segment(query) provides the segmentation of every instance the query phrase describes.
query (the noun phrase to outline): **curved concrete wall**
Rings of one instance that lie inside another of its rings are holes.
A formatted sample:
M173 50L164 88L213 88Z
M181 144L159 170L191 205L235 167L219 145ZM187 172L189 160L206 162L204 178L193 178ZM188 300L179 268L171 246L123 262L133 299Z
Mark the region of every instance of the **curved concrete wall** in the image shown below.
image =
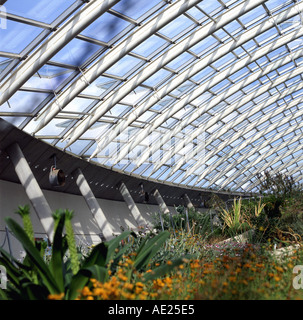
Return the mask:
M81 196L47 190L43 190L44 195L53 211L60 209L69 209L74 211L73 225L78 244L89 245L100 242L99 235L100 231L83 197ZM22 186L16 183L0 180L0 244L5 250L9 251L8 242L5 229L5 217L12 217L22 224L21 217L15 213L19 205L23 206L27 204L30 205L30 202ZM136 229L137 225L125 202L102 199L97 199L100 206L112 228L113 232L117 234L121 233L121 227L125 229ZM137 204L138 209L145 220L153 226L154 216L159 214L159 208L157 205ZM33 208L31 206L31 216L34 228L36 238L45 238L46 234ZM23 249L11 233L10 238L11 249L17 258ZM171 213L175 214L176 212L174 207L168 207Z

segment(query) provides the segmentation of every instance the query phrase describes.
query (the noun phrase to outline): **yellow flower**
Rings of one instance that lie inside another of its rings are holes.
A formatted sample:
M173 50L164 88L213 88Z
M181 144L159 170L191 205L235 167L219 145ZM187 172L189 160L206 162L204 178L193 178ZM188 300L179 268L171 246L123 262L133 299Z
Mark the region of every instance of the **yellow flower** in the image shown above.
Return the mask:
M87 296L92 295L92 293L88 287L86 285L82 290L82 292L81 292L83 296Z
M167 284L170 285L172 283L172 279L170 277L166 277L163 281Z
M281 266L276 266L275 269L279 272L283 272L284 271L283 268L279 267Z
M52 294L48 295L48 299L51 300L62 300L63 296L64 298L64 294L63 292L59 294Z
M124 275L122 274L118 274L118 278L123 281L127 281L128 278Z
M232 276L230 278L229 276L229 281L232 282L236 282L236 277Z

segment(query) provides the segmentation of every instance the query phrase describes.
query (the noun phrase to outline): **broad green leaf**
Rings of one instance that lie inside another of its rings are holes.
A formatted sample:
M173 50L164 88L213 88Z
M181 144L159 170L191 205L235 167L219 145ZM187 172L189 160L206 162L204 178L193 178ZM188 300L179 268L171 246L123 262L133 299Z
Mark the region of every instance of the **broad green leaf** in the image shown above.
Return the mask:
M16 238L20 241L23 247L31 260L35 265L40 275L51 294L60 293L60 290L57 284L48 267L45 263L40 255L40 253L35 247L25 232L17 222L10 218L6 218L5 220L8 226L14 234Z
M96 279L97 280L102 283L104 283L107 278L108 273L108 269L104 267L96 265L93 265L88 268L84 269L89 271L90 272L91 272L90 278Z
M103 268L106 264L106 260L108 251L108 244L102 242L100 243L94 247L89 255L85 260L83 263L82 268L87 268L91 266L97 264L95 265L103 266Z
M88 270L84 269L80 269L76 275L73 275L72 279L71 279L69 287L66 292L66 299L69 300L75 300L78 296L83 287L87 284L90 278L91 274L92 273Z

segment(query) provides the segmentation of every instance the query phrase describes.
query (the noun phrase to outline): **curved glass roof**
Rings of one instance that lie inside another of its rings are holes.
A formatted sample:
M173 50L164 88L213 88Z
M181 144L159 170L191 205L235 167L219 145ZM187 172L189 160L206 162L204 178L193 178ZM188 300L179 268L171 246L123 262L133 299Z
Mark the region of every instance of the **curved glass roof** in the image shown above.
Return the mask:
M82 158L115 170L145 178L193 188L253 192L257 190L258 183L257 174L266 170L292 175L297 182L302 181L302 144L303 84L302 80L303 62L303 1L299 0L120 0L52 0L6 0L0 8L0 117L39 139Z

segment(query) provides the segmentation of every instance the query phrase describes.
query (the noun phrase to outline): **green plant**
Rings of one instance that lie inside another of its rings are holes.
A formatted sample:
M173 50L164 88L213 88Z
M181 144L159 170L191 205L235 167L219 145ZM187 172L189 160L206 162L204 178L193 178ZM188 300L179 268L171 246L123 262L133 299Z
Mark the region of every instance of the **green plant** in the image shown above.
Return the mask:
M182 206L176 207L177 214L172 215L172 220L169 215L162 215L162 219L164 230L172 230L172 222L176 231L177 230L187 232L194 234L208 235L209 236L220 228L216 226L212 226L212 222L210 212L199 212L194 209L190 209L186 214L186 209ZM162 230L162 225L158 215L155 215L154 220L154 227L158 230Z
M55 221L54 228L54 237L51 250L52 254L49 262L46 262L41 255L40 245L36 242L33 243L27 232L12 218L6 218L6 222L11 231L21 243L26 253L25 259L21 263L15 259L4 250L0 248L0 264L6 267L9 281L7 290L0 289L0 298L5 299L20 299L24 300L41 299L47 299L49 295L55 295L68 300L72 300L76 298L80 291L89 281L89 279L94 278L101 282L107 281L110 273L114 273L118 264L123 258L125 253L132 249L135 241L125 241L130 238L136 239L137 235L130 231L126 231L110 241L101 243L95 246L88 255L80 260L75 249L75 243L71 226L72 212L65 210L57 210L53 216ZM137 250L134 255L132 267L128 272L129 279L138 271L145 273L148 264L168 238L170 234L166 231L158 234L150 234L137 243ZM177 259L170 268L160 268L152 274L145 274L148 279L159 276L176 265L183 262ZM64 262L64 258L68 250L70 251L69 259ZM65 227L66 235L62 235Z
M224 223L223 230L224 231L227 229L228 234L232 236L233 236L240 232L246 231L249 227L244 218L244 214L242 212L242 198L238 199L234 198L234 202L232 208L228 210L223 208L221 210L221 217Z
M294 181L293 177L280 173L272 174L265 170L263 177L261 174L257 175L260 184L259 187L260 191L263 196L263 201L266 205L265 212L270 218L275 217L281 217L281 209L285 204L285 202L293 197L299 193L300 195L302 188L302 186Z
M24 230L28 236L32 243L35 243L34 233L32 224L30 216L30 209L29 205L24 205L26 206L18 206L18 210L15 212L21 216L23 223Z

